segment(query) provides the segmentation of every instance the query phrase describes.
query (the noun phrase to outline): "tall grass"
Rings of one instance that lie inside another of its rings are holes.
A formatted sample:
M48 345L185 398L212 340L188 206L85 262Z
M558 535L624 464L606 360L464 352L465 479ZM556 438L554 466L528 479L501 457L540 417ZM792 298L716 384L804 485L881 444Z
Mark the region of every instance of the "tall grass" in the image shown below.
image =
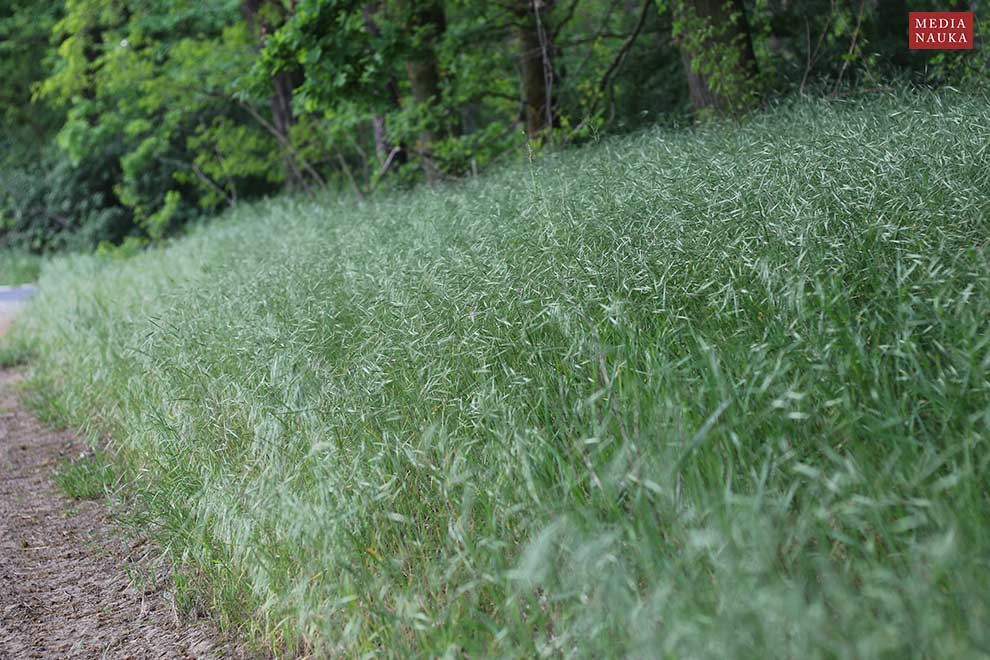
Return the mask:
M16 249L8 248L0 248L0 286L14 286L37 281L41 270L42 257Z
M990 652L990 222L990 102L949 92L834 103L804 102L733 127L645 134L563 154L475 182L364 201L282 199L244 209L181 241L124 262L79 256L55 262L43 274L42 292L14 337L37 353L34 384L44 410L99 437L107 433L120 461L129 465L135 507L219 613L283 652L321 654L705 657L960 657Z

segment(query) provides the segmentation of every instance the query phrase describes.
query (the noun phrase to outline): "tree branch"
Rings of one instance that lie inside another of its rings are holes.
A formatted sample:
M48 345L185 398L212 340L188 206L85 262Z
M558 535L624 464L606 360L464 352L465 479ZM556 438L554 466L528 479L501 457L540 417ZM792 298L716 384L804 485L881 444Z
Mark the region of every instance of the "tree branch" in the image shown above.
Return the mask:
M613 76L620 68L629 52L640 34L646 22L649 10L654 5L654 0L645 0L642 7L638 21L633 31L628 36L600 81L596 93L588 110L586 118L575 128L572 134L578 132L594 114L603 93L607 88Z
M292 157L290 161L295 170L301 175L296 164L296 160L317 183L321 187L326 187L326 181L299 153L293 146L286 136L281 133L276 127L269 122L247 102L242 100L238 100L241 106L285 148L289 152ZM304 182L304 178L300 176L300 180Z
M837 95L843 76L856 49L857 41L864 16L865 10L866 0L861 0L857 22L856 26L852 34L850 46L847 54L844 60L835 84L832 95L833 97Z

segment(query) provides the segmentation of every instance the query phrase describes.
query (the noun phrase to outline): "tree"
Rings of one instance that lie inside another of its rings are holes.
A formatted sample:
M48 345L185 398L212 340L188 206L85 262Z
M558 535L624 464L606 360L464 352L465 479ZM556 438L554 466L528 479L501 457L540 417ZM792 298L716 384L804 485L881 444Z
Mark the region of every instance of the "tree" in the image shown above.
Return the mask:
M372 115L373 136L379 164L383 172L393 163L402 164L406 162L405 146L400 144L393 148L387 133L386 114L379 111ZM398 81L394 75L388 77L383 90L383 99L387 110L398 110L401 106L401 100ZM366 30L373 39L379 40L383 37L375 16L381 8L378 3L366 5L363 10L363 15Z
M240 81L249 73L257 52L235 2L206 7L190 0L75 0L52 31L59 44L57 60L39 89L42 96L52 103L67 108L66 119L57 137L58 144L77 166L114 171L112 190L116 202L128 210L133 225L152 238L168 234L204 212L243 198L266 194L283 180L278 164L279 150L263 125L272 123L256 110L254 99L242 92Z
M905 0L496 0L218 0L206 3L189 0L0 0L0 238L37 248L63 244L67 234L83 237L78 246L135 235L154 238L178 231L190 220L241 200L288 189L344 184L362 195L373 189L467 175L526 154L525 143L553 142L555 147L659 123L679 123L686 106L693 104L697 116L741 113L754 105L764 83L783 93L826 91L905 76L925 82L986 78L986 58L909 55L904 47ZM945 0L950 8L967 8L970 0Z
M289 148L291 130L295 123L293 107L293 98L295 90L303 83L303 71L297 66L287 66L271 74L271 83L272 91L270 103L272 121L271 125L276 138L283 146L283 161L287 180L293 189L308 189L307 177L297 160L295 150ZM241 8L243 17L249 28L256 36L260 48L263 48L268 36L277 30L279 25L290 19L295 8L295 2L291 0L286 4L261 0L242 0Z
M17 146L29 147L45 142L57 128L63 116L44 104L32 103L32 85L45 76L50 50L49 40L52 28L62 12L61 3L40 3L27 0L0 3L0 78L3 82L0 86L0 140L6 143L8 153L12 146L9 141L17 142Z
M551 39L551 33L546 23L546 16L552 8L553 0L517 0L516 14L518 18L516 33L519 41L520 55L521 88L525 113L526 134L529 139L535 141L541 140L547 130L553 127L555 123L553 45Z
M413 33L406 56L405 64L414 101L423 111L423 127L416 145L416 151L421 156L425 175L429 182L434 182L440 177L433 150L438 137L431 111L442 99L441 80L435 45L446 29L446 18L443 6L439 0L413 0L404 7L407 13L408 23Z
M674 18L674 37L681 51L692 104L699 113L736 113L751 105L757 94L756 78L758 69L748 22L742 0L672 0Z

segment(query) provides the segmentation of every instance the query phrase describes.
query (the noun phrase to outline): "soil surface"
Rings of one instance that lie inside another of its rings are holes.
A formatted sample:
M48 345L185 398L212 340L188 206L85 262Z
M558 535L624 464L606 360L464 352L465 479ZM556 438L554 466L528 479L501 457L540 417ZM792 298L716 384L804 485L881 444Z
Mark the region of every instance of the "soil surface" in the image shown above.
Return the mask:
M59 492L51 479L62 460L80 455L87 448L69 433L49 430L24 408L13 390L20 374L10 370L0 370L0 658L179 658L246 657L244 649L219 637L208 623L184 621L174 606L167 565L154 545L143 539L127 539L114 529L104 501L72 501ZM0 308L0 332L8 324Z

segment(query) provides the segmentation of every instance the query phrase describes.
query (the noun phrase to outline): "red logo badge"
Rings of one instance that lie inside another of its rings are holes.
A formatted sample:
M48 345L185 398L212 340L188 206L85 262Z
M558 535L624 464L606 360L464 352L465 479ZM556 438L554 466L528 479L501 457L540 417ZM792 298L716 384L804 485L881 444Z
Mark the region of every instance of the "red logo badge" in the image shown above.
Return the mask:
M974 22L973 12L910 12L908 29L909 49L916 49L956 50L973 48Z

